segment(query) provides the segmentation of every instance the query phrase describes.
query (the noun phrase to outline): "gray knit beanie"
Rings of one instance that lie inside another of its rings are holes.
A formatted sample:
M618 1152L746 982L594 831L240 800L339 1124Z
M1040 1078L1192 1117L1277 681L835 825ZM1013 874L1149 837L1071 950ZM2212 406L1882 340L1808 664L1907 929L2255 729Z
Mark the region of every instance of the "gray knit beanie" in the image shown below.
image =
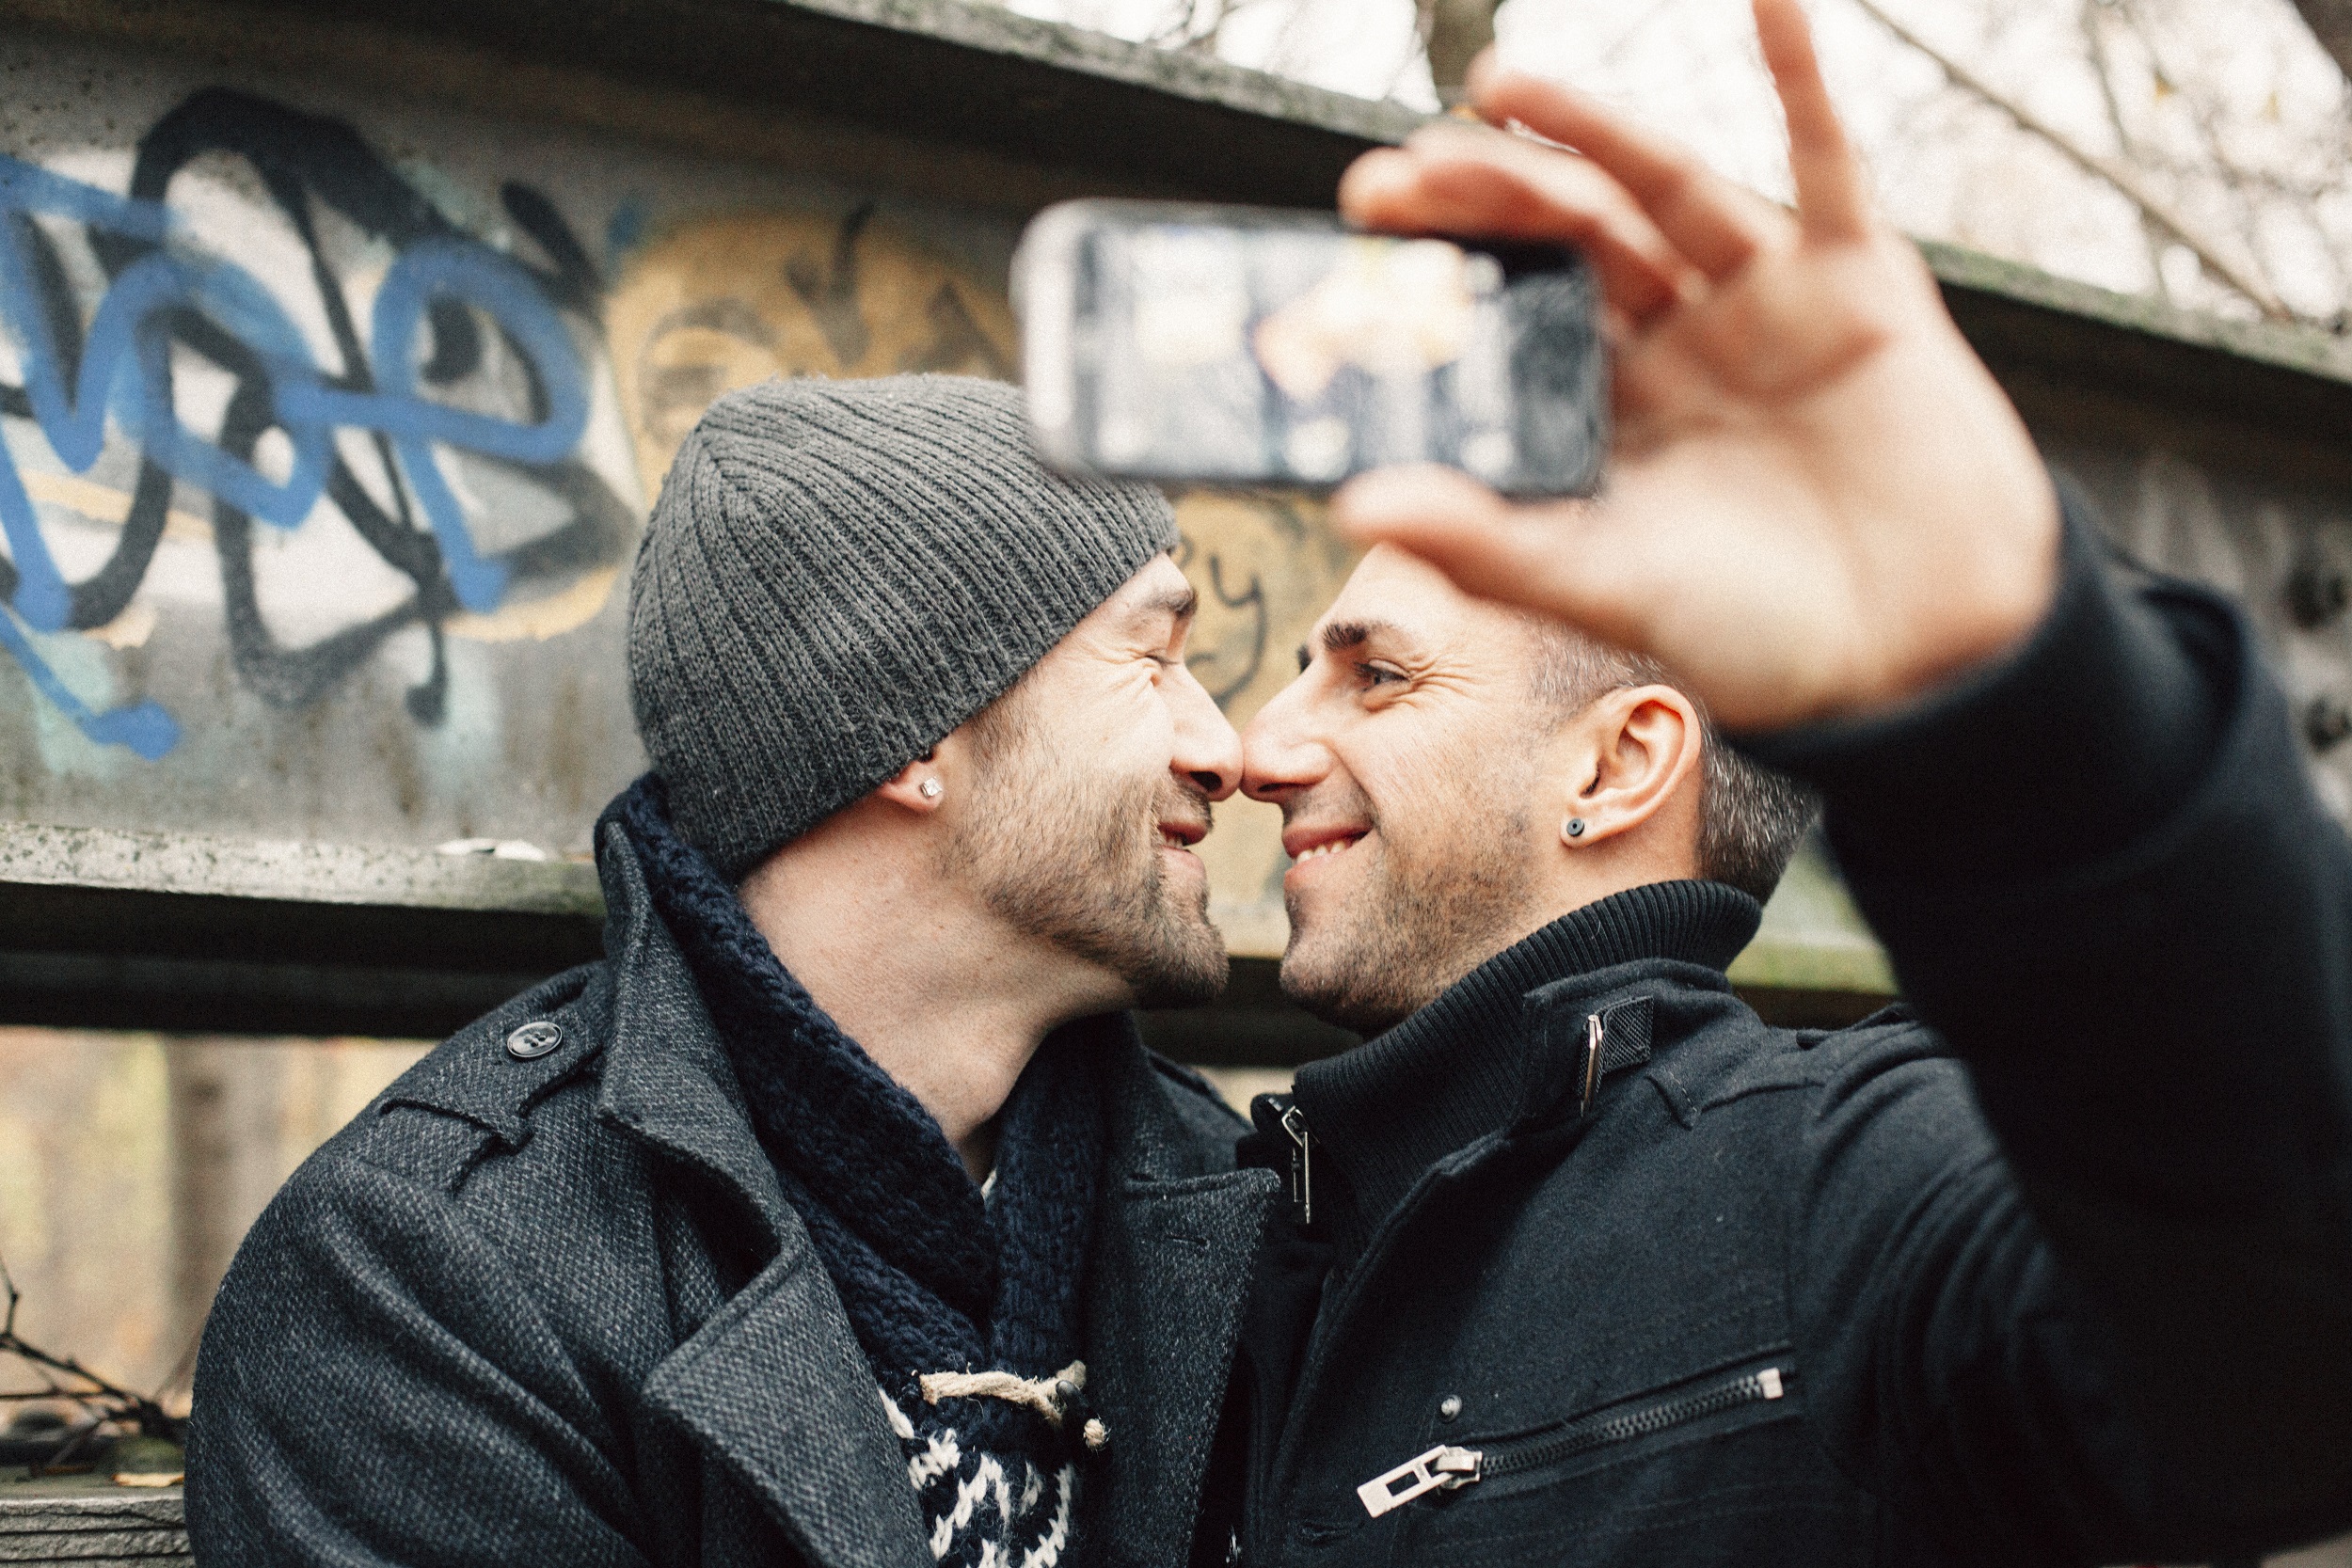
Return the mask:
M722 396L689 435L665 480L634 564L628 610L628 674L637 724L679 830L730 879L882 783L1009 689L1075 625L1177 537L1169 503L1149 485L1073 480L1045 469L1034 451L1016 388L966 376L911 375L864 381L775 380Z

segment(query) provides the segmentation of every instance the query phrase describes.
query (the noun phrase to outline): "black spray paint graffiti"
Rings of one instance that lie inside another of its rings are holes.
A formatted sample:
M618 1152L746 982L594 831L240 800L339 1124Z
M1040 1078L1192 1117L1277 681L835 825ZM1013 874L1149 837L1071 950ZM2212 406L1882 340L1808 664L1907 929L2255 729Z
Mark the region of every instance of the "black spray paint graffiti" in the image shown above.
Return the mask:
M1244 498L1228 491L1227 500L1243 499L1250 521L1247 526L1216 528L1204 541L1196 526L1184 528L1174 560L1198 583L1205 577L1210 600L1196 629L1188 665L1222 708L1249 689L1263 671L1275 627L1266 590L1266 568L1297 577L1305 568L1300 556L1311 532L1293 501L1277 492L1249 492ZM1171 493L1183 517L1187 490Z
M91 576L68 583L51 557L14 463L0 451L0 517L10 557L0 561L0 640L46 696L93 737L156 758L177 742L178 724L153 703L94 713L48 668L16 621L37 631L98 628L119 616L145 578L163 535L176 480L208 490L233 665L246 686L275 705L313 703L399 631L420 624L431 630L432 670L406 700L419 722L438 723L448 693L443 623L461 610L489 610L519 585L550 582L619 561L633 529L629 509L574 452L586 417L586 381L563 313L595 325L602 280L548 198L517 182L501 187L504 211L544 258L534 266L467 235L377 156L349 126L230 90L204 89L162 117L139 141L128 195L115 195L10 159L0 159L0 315L21 352L23 384L0 387L0 414L34 420L66 466L83 472L102 454L109 418L139 453L129 513L112 554ZM299 648L280 644L264 620L255 581L251 525L297 528L324 496L372 549L413 585L405 603ZM234 263L194 256L179 244L169 199L174 178L207 154L242 160L300 239L340 363L322 367L268 288ZM566 520L517 546L481 553L435 447L504 473L556 502ZM320 228L329 214L393 252L364 337ZM231 387L217 430L204 436L186 428L173 397L175 352L217 366ZM78 231L108 285L87 325L55 233ZM264 476L255 459L272 430L292 447L291 474L281 482ZM377 484L372 489L336 436L360 435ZM484 327L509 351L491 365Z

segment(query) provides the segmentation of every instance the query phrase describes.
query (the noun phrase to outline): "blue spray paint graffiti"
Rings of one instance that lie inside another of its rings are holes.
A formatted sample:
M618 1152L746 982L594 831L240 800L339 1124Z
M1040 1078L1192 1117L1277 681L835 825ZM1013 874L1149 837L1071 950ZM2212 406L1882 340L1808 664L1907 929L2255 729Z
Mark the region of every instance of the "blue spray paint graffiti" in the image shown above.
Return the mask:
M313 701L402 626L421 623L433 630L434 673L407 699L419 721L438 721L447 682L440 624L453 611L495 609L516 581L616 560L630 525L626 507L573 453L589 414L583 368L561 309L592 315L601 283L571 232L544 196L514 183L501 192L509 214L553 265L534 268L458 230L343 125L237 93L212 89L193 95L143 136L127 196L0 156L0 322L17 344L24 384L0 388L0 413L30 419L65 467L84 473L105 451L109 426L137 449L141 471L120 544L98 574L70 583L53 557L14 460L0 447L0 644L86 736L155 759L177 743L178 723L151 701L98 713L67 689L26 634L101 626L121 611L152 559L175 480L210 493L234 662L248 685L280 706ZM296 529L329 499L373 548L417 586L407 605L301 649L280 648L262 625L252 578L249 522ZM326 371L269 287L234 262L195 255L164 198L173 175L206 151L245 158L304 242L343 369ZM437 448L502 466L542 487L571 509L565 526L501 554L482 553ZM397 249L376 288L364 347L314 220L324 207ZM481 368L483 323L508 345L527 382L527 418L505 419L429 396ZM227 370L236 388L211 436L188 428L174 402L175 345ZM87 325L49 229L35 218L77 224L109 281ZM366 433L395 506L387 512L359 482L335 440L339 431ZM280 432L293 453L282 480L263 474L254 455L269 431Z

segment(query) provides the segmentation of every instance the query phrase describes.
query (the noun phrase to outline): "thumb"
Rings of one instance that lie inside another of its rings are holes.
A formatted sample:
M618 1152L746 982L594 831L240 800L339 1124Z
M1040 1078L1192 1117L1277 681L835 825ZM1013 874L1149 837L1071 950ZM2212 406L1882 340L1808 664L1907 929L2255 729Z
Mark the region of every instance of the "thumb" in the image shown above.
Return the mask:
M1572 501L1535 508L1515 506L1461 471L1433 464L1380 469L1350 482L1333 496L1330 518L1344 537L1362 547L1390 544L1422 558L1470 594L1566 619L1578 619L1578 595L1567 570L1567 543L1584 507Z

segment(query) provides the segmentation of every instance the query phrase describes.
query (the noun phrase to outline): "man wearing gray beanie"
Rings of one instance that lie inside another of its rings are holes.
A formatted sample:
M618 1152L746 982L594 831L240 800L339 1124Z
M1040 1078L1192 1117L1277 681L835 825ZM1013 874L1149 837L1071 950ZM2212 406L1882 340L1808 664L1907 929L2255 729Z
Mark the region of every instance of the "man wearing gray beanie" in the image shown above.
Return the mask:
M678 452L631 578L628 660L636 718L653 767L597 823L609 957L530 991L445 1043L302 1168L251 1232L218 1298L199 1363L187 1513L199 1554L215 1562L921 1565L1044 1568L1067 1561L1181 1568L1273 1179L1232 1169L1238 1122L1199 1078L1145 1052L1123 1008L1209 1000L1227 970L1193 845L1238 778L1238 737L1183 663L1193 608L1168 502L1150 487L1071 480L1041 466L1011 388L924 375L868 382L774 381L719 399Z

